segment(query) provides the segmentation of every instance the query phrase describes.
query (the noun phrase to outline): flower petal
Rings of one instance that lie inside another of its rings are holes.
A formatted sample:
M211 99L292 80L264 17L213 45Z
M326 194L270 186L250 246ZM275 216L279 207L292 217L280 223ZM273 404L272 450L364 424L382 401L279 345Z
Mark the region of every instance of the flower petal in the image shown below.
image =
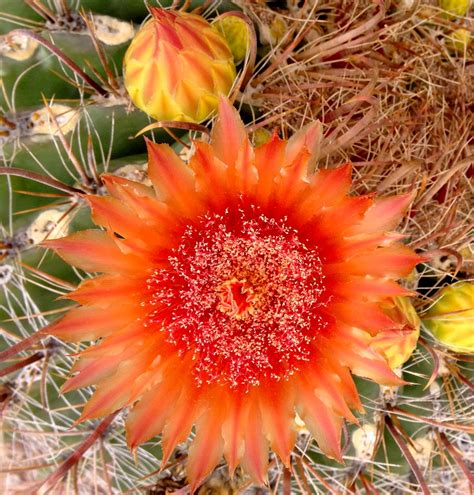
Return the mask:
M219 104L218 117L211 134L211 141L217 157L229 166L234 166L237 161L241 149L245 142L248 142L248 138L247 133L238 113L227 98L221 97Z
M181 160L170 146L166 144L156 144L149 140L146 140L147 147L149 155L148 172L158 197L162 198L167 203L177 209L183 214L187 216L194 216L200 208L200 203L195 190L195 180L192 170Z
M261 485L265 484L268 464L268 444L263 434L263 424L261 415L257 401L252 401L249 408L246 427L244 435L245 447L244 453L241 464L244 469L254 480L257 484Z
M344 199L348 193L351 186L351 176L352 164L347 164L340 167L333 169L318 170L312 178L310 185L308 196L303 200L299 206L294 206L298 209L298 213L305 222L315 216L324 207L334 206Z
M401 219L402 216L416 196L416 191L406 194L377 199L365 215L363 221L351 229L350 235L354 235L362 233L371 233L387 231L395 228Z
M338 295L346 299L357 299L378 301L383 298L410 295L412 292L402 287L392 280L386 279L363 277L354 277L345 275L338 280L326 282L333 287L333 291Z
M261 394L261 399L260 408L262 416L264 430L273 450L288 468L290 465L290 455L295 444L296 433L293 427L295 414L294 407L294 388L279 382L277 386L271 383L265 386L265 390Z
M92 216L94 223L103 227L110 231L112 234L116 233L124 238L123 243L130 247L135 252L142 252L147 256L150 252L156 255L156 250L169 247L171 240L167 235L161 235L156 229L152 229L144 222L140 222L134 211L126 206L126 204L114 198L110 197L89 196L88 201L92 210Z
M110 310L105 310L99 307L83 307L71 309L66 315L51 324L48 328L48 333L68 342L91 341L109 335L114 332L118 331L136 318L136 314L131 305L119 305Z
M299 414L310 431L315 438L321 450L330 457L342 462L341 448L340 444L342 424L342 418L327 407L323 403L316 395L315 390L299 376L298 383L298 400L297 409Z
M349 259L346 263L346 273L357 275L370 275L376 277L389 277L396 278L408 276L416 265L424 261L424 258L417 254L408 247L401 244L391 246L378 248L355 256Z
M182 380L179 374L174 375L170 373L161 383L155 385L141 397L140 401L135 405L127 417L126 424L126 429L127 443L132 450L142 443L161 433L169 416L173 414L174 408L180 392Z
M244 453L244 435L250 403L247 396L242 396L239 392L227 397L228 404L227 408L228 412L227 418L224 422L222 431L224 439L224 455L228 464L230 474L234 472Z
M111 304L115 304L121 299L128 302L131 297L141 297L145 291L146 287L146 281L142 278L129 278L117 275L104 275L89 279L84 280L77 289L67 294L64 298L72 300L84 305L92 305L100 307L106 307Z
M221 206L227 201L232 193L227 174L228 166L216 157L213 149L210 144L199 141L194 141L195 152L190 161L189 165L196 175L196 189L205 196L208 203L214 206Z
M75 233L67 237L42 242L44 246L55 249L58 254L68 263L89 272L124 273L133 274L143 271L147 266L146 261L142 258L133 254L123 254L112 238L105 232L98 230L83 230Z
M376 303L355 301L350 300L345 302L332 302L326 311L335 317L337 321L343 322L347 325L362 329L374 335L381 331L399 328L402 324L398 324L385 314Z
M288 163L292 163L301 152L304 149L309 153L308 162L308 167L314 170L322 139L322 127L320 121L315 121L303 127L290 138L286 146L286 152L285 161Z
M177 444L183 441L187 438L199 412L200 408L198 401L200 393L193 383L185 383L181 387L181 392L179 397L175 404L173 414L168 417L165 424L162 435L162 449L163 453L162 462L162 468L164 468Z
M278 134L275 132L270 140L266 143L256 148L255 151L254 163L258 171L258 182L255 195L259 202L264 204L269 200L275 189L275 179L280 173L280 171L285 162L284 159L285 154L286 142L278 137Z
M226 411L222 408L214 407L214 401L211 401L212 406L201 416L196 425L196 435L189 450L187 465L187 471L191 486L190 490L192 494L195 491L212 470L220 461L222 456L224 444L222 436L222 427ZM219 400L215 402L223 402Z

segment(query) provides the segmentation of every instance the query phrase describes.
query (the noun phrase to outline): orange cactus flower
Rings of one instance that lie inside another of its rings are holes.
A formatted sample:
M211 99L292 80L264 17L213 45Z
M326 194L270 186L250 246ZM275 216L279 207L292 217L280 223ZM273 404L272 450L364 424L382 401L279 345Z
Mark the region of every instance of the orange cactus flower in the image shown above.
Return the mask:
M135 105L154 118L163 121L178 121L201 122L217 109L219 96L228 94L237 75L231 51L225 39L201 16L151 7L152 17L139 31L127 50L124 59L124 84Z
M377 335L397 326L379 305L388 298L407 294L394 280L409 274L421 258L398 241L400 236L390 233L411 201L412 194L376 199L372 195L350 197L351 166L306 173L320 135L320 125L306 126L287 142L274 135L268 143L253 149L238 114L227 100L222 99L210 143L196 141L190 163L183 162L168 145L148 142L150 187L111 175L103 176L110 196L87 196L95 223L104 230L88 230L46 243L69 263L86 271L104 273L82 282L68 297L81 305L51 326L51 333L68 341L97 341L81 354L64 390L96 384L96 391L85 407L81 419L97 418L128 405L127 436L131 449L161 433L165 464L177 443L185 440L194 425L196 434L189 452L187 467L191 488L196 489L224 455L232 472L239 463L258 483L265 483L269 446L287 466L295 443L295 418L297 413L328 456L341 459L340 439L343 420L355 421L351 409L363 410L350 372L392 386L402 383L371 344Z

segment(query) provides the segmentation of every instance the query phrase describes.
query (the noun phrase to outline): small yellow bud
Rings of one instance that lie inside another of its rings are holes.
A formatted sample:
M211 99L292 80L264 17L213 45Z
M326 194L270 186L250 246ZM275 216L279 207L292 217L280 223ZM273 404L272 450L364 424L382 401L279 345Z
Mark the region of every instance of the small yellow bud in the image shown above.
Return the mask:
M260 146L266 143L270 140L272 136L271 132L264 128L257 128L252 134L252 138L253 142L256 147Z
M471 42L471 33L466 29L461 28L452 32L445 40L447 47L453 51L460 53L464 53L469 46Z
M246 55L250 41L250 34L248 24L242 19L234 15L228 15L217 20L212 24L213 28L224 37L228 44L233 56L235 64L238 64L243 61Z
M445 287L440 292L438 298L425 314L423 321L424 325L435 337L439 341L448 348L456 352L470 353L474 353L474 283L468 282L463 282L457 284Z
M272 38L274 44L278 44L283 38L288 31L288 27L286 23L283 19L279 17L275 17L272 22L270 26L270 31Z
M464 16L467 12L469 8L470 4L470 0L439 0L439 6L447 13L453 16Z
M200 122L209 117L217 108L219 96L228 94L236 77L236 71L231 51L225 39L201 16L157 8L151 8L152 18L140 29L130 45L124 57L124 81L126 89L135 105L154 118L161 121L178 120L176 121Z

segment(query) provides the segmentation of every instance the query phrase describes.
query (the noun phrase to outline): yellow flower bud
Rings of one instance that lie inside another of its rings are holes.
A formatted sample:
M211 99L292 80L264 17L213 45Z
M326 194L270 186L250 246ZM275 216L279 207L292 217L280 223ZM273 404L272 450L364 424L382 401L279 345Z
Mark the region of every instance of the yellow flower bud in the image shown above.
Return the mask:
M375 337L372 346L374 348L383 354L392 370L397 368L409 359L416 347L420 331L421 322L409 298L407 297L397 297L384 304L383 309L386 314L393 319L395 323L399 323L403 325L401 329L396 329L389 331L382 332Z
M469 46L471 42L471 33L466 29L461 28L454 31L447 37L445 41L448 48L454 51L462 54Z
M234 15L229 15L216 20L212 25L226 40L233 55L235 63L238 64L243 61L246 55L250 41L250 34L248 25L243 19Z
M256 147L261 146L268 142L271 138L272 137L272 133L268 130L264 128L258 128L253 132L252 137L253 142Z
M157 8L151 8L152 18L140 29L126 52L124 59L124 80L126 89L135 105L154 118L161 121L174 120L192 122L200 122L208 118L217 107L219 96L228 94L236 77L236 72L231 51L223 37L201 16Z
M449 14L456 16L463 16L467 13L470 4L470 0L439 0L439 6Z
M426 313L424 319L424 325L436 338L440 342L450 349L457 352L474 353L474 284L469 282L463 282L457 284L445 287L440 291L438 299L429 309Z

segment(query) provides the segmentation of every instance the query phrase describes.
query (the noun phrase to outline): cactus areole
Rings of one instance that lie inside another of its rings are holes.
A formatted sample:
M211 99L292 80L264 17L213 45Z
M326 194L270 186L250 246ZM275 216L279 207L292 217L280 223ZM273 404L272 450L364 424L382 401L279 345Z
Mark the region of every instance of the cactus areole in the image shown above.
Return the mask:
M126 89L135 105L155 119L162 121L176 121L201 122L210 116L217 108L219 96L229 94L236 75L236 71L231 51L225 39L202 16L151 7L151 19L140 29L130 45L124 57L124 81Z
M100 417L128 405L127 438L132 448L161 433L165 464L177 443L186 439L193 425L196 431L187 462L188 477L194 491L224 455L231 471L239 464L259 483L265 483L269 446L288 466L296 435L295 417L297 413L328 456L341 459L340 440L343 419L355 421L351 409L362 410L351 372L389 386L401 383L373 343L379 335L399 327L383 310L383 301L407 293L395 280L409 274L420 259L391 232L412 199L411 194L377 199L372 195L347 196L351 185L351 166L307 173L319 140L321 127L316 123L303 128L287 142L275 134L266 144L253 148L239 116L227 100L222 99L210 143L194 141L195 151L188 164L182 161L168 145L148 142L150 187L112 175L103 176L109 196L87 196L95 222L103 230L88 230L48 242L67 262L84 270L102 273L86 280L68 297L81 305L51 326L51 333L65 340L94 342L79 357L65 391L94 384L97 390L84 408L82 420Z

